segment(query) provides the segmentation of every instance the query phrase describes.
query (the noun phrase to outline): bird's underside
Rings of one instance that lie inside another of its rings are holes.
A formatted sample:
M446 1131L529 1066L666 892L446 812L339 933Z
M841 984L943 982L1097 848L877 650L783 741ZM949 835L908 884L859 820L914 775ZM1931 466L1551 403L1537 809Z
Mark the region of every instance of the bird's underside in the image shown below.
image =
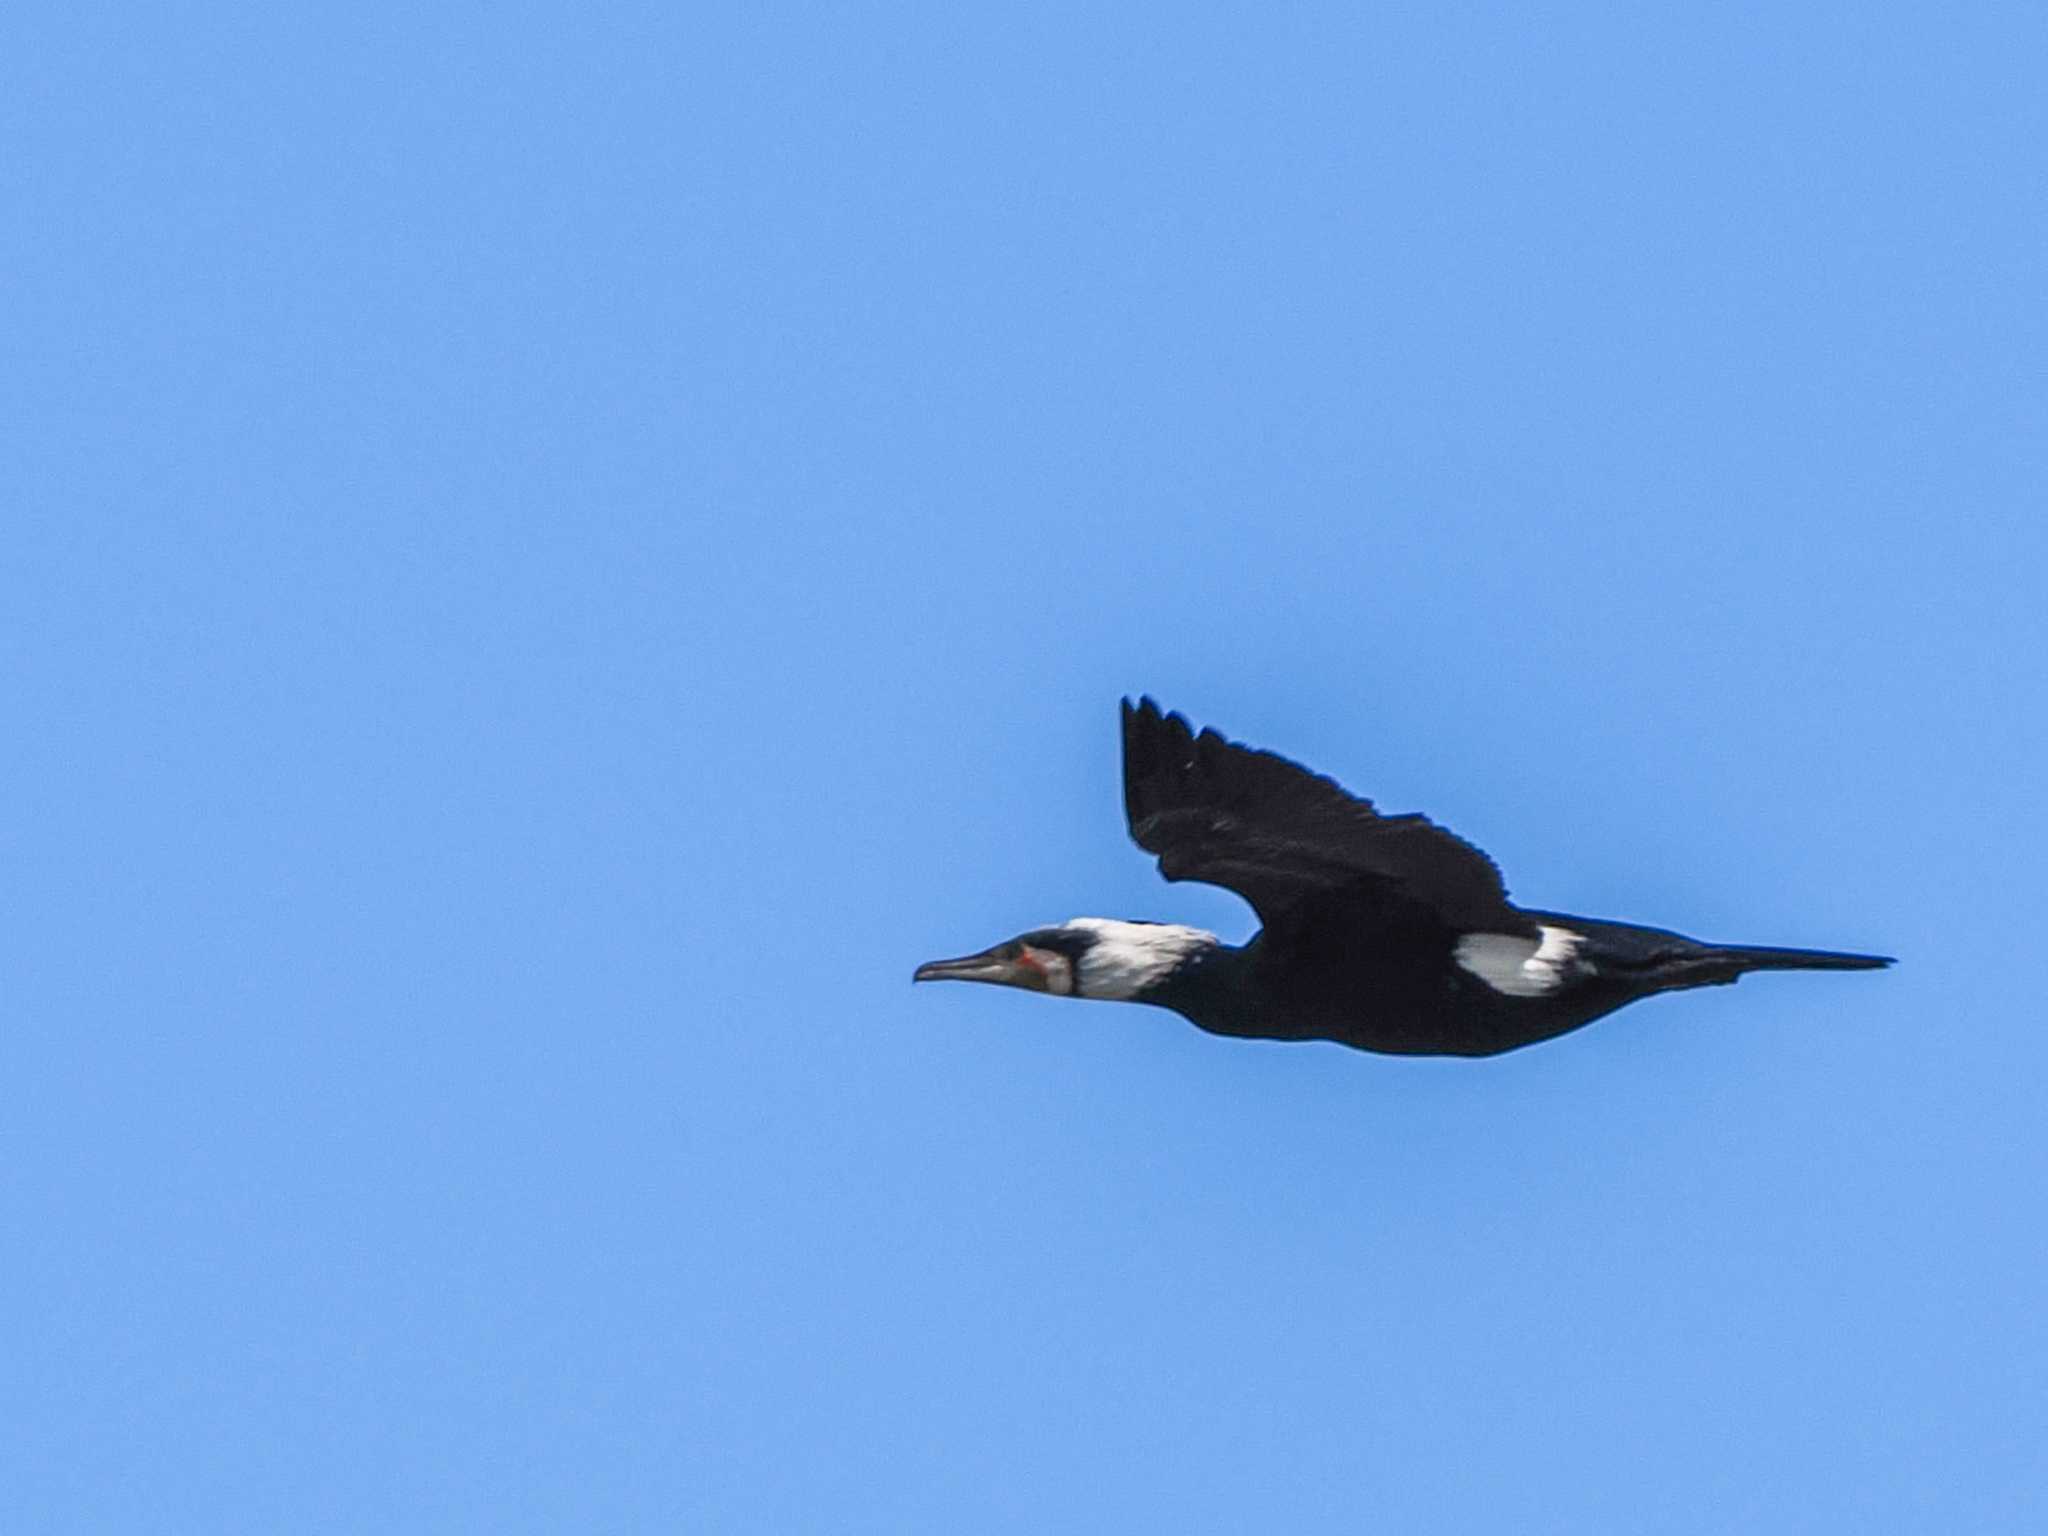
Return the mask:
M1170 880L1195 880L1227 887L1251 903L1263 926L1249 944L1235 948L1195 929L1088 918L1033 931L983 954L922 966L917 978L991 981L1069 995L1147 1002L1173 1009L1211 1032L1253 1038L1330 1041L1397 1054L1488 1055L1554 1037L1653 993L1729 982L1754 969L1872 969L1891 963L1873 955L1709 945L1663 930L1523 909L1509 903L1499 871L1482 852L1420 815L1388 815L1289 760L1193 728L1147 700L1123 706L1125 800L1130 833Z
M1452 937L1430 921L1364 923L1311 944L1277 945L1265 931L1242 949L1217 948L1210 977L1199 964L1182 979L1168 978L1147 1001L1172 1008L1211 1032L1252 1038L1324 1040L1388 1054L1484 1056L1555 1038L1654 993L1733 982L1748 971L1766 969L1861 969L1885 963L1870 957L1792 950L1732 949L1704 944L1665 931L1561 914L1529 912L1543 936L1534 941L1501 932Z

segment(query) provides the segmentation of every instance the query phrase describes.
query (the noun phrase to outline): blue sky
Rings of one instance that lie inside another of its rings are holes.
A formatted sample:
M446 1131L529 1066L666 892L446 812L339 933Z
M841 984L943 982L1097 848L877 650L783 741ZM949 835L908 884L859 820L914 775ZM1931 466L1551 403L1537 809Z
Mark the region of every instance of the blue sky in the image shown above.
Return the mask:
M5 715L0 1064L0 1497L13 1530L1982 1532L2033 1528L2048 1436L2041 895L2048 523L2048 24L2033 6L1491 7L57 7L30 3L0 22ZM1895 952L1886 976L1775 977L1654 1003L1497 1061L1416 1061L1212 1039L1158 1012L907 983L912 965L1081 912L1250 927L1229 895L1161 884L1121 831L1114 704L1139 690L1479 841L1527 903L1745 941Z

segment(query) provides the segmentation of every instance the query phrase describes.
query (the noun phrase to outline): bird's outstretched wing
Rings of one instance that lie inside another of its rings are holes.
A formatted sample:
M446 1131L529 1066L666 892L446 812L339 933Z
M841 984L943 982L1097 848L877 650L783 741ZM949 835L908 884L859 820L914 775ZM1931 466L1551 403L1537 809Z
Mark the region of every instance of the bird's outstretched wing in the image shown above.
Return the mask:
M1368 802L1283 757L1229 741L1211 729L1194 733L1186 720L1145 698L1122 706L1126 811L1131 837L1156 857L1164 878L1216 884L1235 891L1251 903L1269 930L1306 906L1384 901L1426 909L1449 929L1535 935L1537 926L1508 903L1501 875L1487 855L1418 814L1383 816Z

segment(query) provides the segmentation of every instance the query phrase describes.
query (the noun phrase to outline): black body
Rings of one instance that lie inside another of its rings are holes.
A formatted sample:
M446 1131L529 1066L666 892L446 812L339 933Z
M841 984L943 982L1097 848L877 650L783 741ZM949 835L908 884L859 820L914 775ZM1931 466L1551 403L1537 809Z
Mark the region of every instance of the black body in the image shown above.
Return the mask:
M1664 930L1521 909L1509 903L1500 873L1485 854L1419 815L1382 816L1367 802L1284 758L1201 732L1147 700L1123 706L1125 797L1130 833L1169 879L1221 884L1248 899L1264 926L1247 946L1207 949L1132 999L1168 1007L1214 1033L1255 1038L1320 1039L1395 1054L1485 1056L1551 1038L1657 992L1732 982L1748 971L1872 969L1891 963L1884 957L1801 950L1734 948L1704 944ZM1540 944L1548 927L1577 936L1539 994L1503 991L1459 961L1460 941L1481 934Z

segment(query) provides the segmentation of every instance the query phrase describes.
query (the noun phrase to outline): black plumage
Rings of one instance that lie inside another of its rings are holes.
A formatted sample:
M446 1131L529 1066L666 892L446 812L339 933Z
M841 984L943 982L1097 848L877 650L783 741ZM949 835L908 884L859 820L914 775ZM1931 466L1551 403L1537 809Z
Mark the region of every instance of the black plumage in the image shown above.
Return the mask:
M1143 699L1122 709L1125 801L1130 834L1169 880L1193 880L1227 887L1251 903L1263 927L1247 945L1233 948L1192 930L1162 929L1175 943L1149 943L1145 927L1092 920L1036 931L992 952L920 968L919 979L957 977L1159 1004L1216 1033L1256 1038L1329 1040L1368 1050L1406 1054L1488 1055L1549 1039L1654 993L1731 982L1751 970L1870 969L1891 963L1884 957L1819 951L1716 946L1663 930L1520 908L1510 902L1499 870L1484 853L1420 815L1385 815L1331 781L1275 754L1231 742Z

